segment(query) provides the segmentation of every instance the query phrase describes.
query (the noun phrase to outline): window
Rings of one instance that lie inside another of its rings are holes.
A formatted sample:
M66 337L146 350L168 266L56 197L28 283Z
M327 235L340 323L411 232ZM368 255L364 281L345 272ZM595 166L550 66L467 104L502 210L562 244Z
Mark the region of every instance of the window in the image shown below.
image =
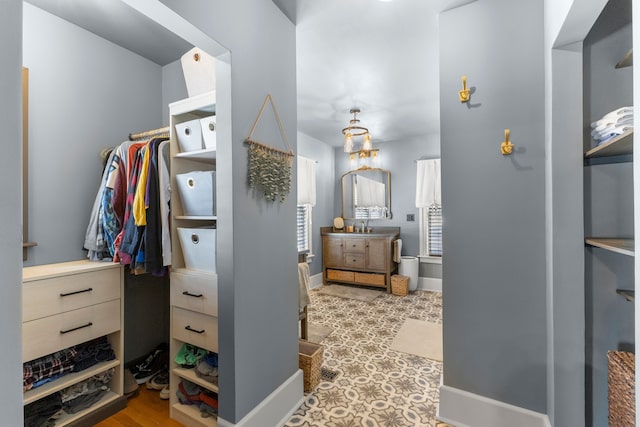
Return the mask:
M306 251L311 252L312 246L311 238L312 236L311 230L312 206L309 204L303 204L301 205L297 205L297 248L298 252L302 252Z
M442 257L442 207L435 204L427 208L419 208L420 222L420 256L433 256Z
M299 156L297 158L297 182L298 186L297 199L297 248L298 252L307 252L309 257L313 253L312 238L312 209L316 202L316 161Z
M440 190L440 159L433 159L429 160L419 160L417 170L416 193L416 207L419 208L420 250L420 256L424 256L441 257L443 252L442 244L443 224L443 220Z
M365 177L361 175L354 175L354 207L356 219L376 219L387 218L386 195L386 189L385 184Z

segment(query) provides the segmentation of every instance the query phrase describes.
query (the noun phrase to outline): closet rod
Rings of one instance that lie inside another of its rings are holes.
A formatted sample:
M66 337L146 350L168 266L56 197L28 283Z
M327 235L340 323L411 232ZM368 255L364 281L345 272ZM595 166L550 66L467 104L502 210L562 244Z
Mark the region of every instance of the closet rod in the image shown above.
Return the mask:
M145 131L137 133L129 133L129 141L134 141L147 139L155 137L164 137L169 138L170 134L170 127L165 127L152 130Z

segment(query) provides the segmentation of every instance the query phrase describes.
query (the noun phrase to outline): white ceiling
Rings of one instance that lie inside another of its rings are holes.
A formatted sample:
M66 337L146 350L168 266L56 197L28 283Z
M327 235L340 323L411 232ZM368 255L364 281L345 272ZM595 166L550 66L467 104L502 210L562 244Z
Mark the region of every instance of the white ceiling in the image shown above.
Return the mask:
M391 1L367 0L274 0L296 24L298 112L298 131L334 146L342 146L343 138L341 132L351 117L348 111L353 107L361 108L361 125L368 127L375 142L398 141L430 134L439 134L439 102L438 13L471 0L395 0Z
M361 125L368 127L375 142L396 141L439 133L438 12L475 0L273 0L296 25L298 113L298 130L314 138L338 147L343 141L341 130L348 125L351 107L360 107ZM152 60L162 66L173 61L193 46L144 16L131 12L128 1L98 0L26 0L31 3Z
M193 47L193 45L142 14L134 10L123 1L87 0L25 0L37 7L83 28L95 34L163 66L176 60Z

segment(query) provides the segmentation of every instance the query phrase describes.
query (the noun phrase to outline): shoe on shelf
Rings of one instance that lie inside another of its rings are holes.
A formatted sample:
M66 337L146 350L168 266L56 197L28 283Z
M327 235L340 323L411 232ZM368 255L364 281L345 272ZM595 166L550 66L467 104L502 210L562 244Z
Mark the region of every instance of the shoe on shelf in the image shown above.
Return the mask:
M159 372L153 375L146 383L146 388L153 390L161 390L169 385L169 375L168 370L163 369Z
M170 388L168 384L160 391L159 395L160 399L167 400L170 398Z

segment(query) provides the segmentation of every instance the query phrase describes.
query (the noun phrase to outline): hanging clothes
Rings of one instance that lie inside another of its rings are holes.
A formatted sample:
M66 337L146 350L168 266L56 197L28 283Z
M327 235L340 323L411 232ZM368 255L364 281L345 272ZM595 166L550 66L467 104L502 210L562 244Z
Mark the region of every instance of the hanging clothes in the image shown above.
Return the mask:
M97 193L85 238L85 247L88 251L88 257L93 260L111 260L130 267L131 272L135 274L151 273L155 275L165 275L171 259L169 232L169 148L167 138L155 138L144 142L124 142L110 152L104 169L100 186ZM162 144L163 151L159 152Z
M169 220L171 195L170 186L170 177L169 173L170 157L170 148L169 141L164 141L159 144L158 153L159 185L159 202L161 221L161 239L163 266L170 266L172 262L172 254L170 238L170 225Z

